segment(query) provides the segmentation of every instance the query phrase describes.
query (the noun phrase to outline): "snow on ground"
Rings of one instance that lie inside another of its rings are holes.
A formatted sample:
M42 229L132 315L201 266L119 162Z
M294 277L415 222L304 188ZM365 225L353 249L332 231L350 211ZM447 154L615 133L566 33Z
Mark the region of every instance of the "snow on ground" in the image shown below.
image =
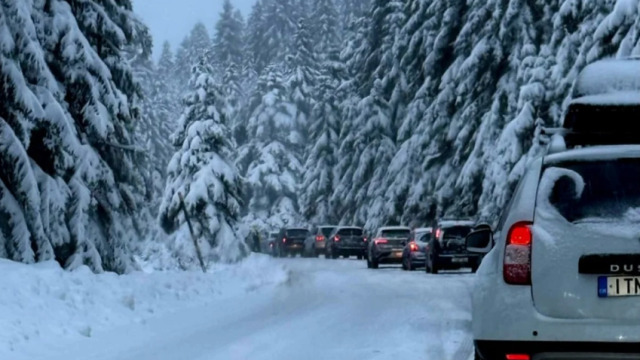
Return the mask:
M72 272L64 271L54 262L32 265L26 265L0 259L0 353L0 359L15 359L35 346L45 350L58 341L77 341L89 338L99 331L133 323L143 323L152 318L164 316L171 312L205 304L215 299L241 298L263 287L272 287L287 280L288 276L284 268L269 257L260 255L250 257L238 265L215 265L206 275L200 271L179 271L146 273L142 272L119 276L113 273L93 274L86 266ZM47 359L54 354L45 353L32 358Z
M396 266L367 269L365 261L313 259L271 259L256 256L237 268L220 268L213 274L136 274L123 277L83 274L67 274L49 269L32 270L15 265L23 274L40 273L39 280L26 280L27 284L13 283L12 287L25 289L7 303L14 309L20 309L14 303L19 300L27 307L12 315L12 328L21 330L19 335L12 337L14 351L4 356L0 351L0 359L95 360L178 360L303 359L308 360L341 359L375 360L398 359L469 360L472 350L470 331L470 293L473 275L464 272L433 275L421 271L407 272ZM34 288L44 288L42 299L31 301L27 297L37 294ZM38 316L49 315L41 326L36 326L36 316L30 310L35 310ZM56 300L56 294L62 291L75 294L64 300ZM86 319L92 319L90 336L84 331ZM132 311L127 299L132 294L137 298ZM15 322L23 318L30 319L29 327ZM53 331L57 324L69 324L65 330ZM64 285L42 285L59 279ZM3 342L10 337L2 329ZM160 296L170 284L169 294ZM28 341L20 337L29 332ZM204 288L198 293L196 284ZM35 335L36 328L40 328L40 335ZM53 300L54 306L46 307Z

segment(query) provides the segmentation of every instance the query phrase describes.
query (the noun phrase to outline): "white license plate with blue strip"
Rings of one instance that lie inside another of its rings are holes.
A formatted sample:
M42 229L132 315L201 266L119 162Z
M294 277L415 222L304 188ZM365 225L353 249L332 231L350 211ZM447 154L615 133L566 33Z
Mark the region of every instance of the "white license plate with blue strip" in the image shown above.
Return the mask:
M598 296L602 298L610 297L631 296L640 296L640 276L600 276L598 279Z

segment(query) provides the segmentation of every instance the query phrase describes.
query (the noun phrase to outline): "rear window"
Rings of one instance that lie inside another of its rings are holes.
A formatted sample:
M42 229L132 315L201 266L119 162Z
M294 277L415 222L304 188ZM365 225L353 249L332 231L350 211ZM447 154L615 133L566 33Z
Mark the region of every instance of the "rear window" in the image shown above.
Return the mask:
M363 230L358 228L346 228L344 229L340 229L337 234L339 235L348 236L362 236L363 234Z
M331 234L335 229L335 227L322 227L321 226L320 231L325 237L329 237Z
M640 159L618 159L618 160L567 162L545 169L541 180L540 193L547 194L549 203L568 221L573 223L586 222L620 221L637 222L640 217Z
M287 230L286 231L286 236L291 237L306 237L308 234L309 236L309 231L305 229L289 229Z
M446 228L442 229L443 233L443 238L446 239L451 239L464 238L471 232L472 228L467 226L456 226L454 227Z
M394 238L407 238L411 236L411 233L409 229L405 230L399 229L397 230L384 230L381 232L381 236L385 237Z

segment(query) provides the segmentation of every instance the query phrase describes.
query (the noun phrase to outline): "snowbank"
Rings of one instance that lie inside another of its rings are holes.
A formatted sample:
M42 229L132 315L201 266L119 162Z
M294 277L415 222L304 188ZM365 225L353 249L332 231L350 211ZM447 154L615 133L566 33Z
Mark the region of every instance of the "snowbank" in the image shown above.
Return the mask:
M266 256L253 254L237 265L213 265L207 274L196 271L172 271L147 273L141 272L121 276L113 273L94 274L86 266L72 272L64 271L54 262L29 265L0 260L0 339L0 359L9 359L23 348L33 343L51 342L61 338L88 337L97 329L106 329L134 322L143 322L152 317L226 298L241 296L264 287L272 287L287 282L288 275L285 269Z

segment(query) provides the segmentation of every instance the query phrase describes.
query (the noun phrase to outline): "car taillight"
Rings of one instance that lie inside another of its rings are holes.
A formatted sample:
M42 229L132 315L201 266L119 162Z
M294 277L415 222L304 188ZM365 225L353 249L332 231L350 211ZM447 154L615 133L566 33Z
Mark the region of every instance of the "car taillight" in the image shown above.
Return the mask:
M334 241L336 242L340 241L340 237L337 235L335 236L334 237Z
M388 242L388 240L386 239L379 239L375 240L375 242L376 245L381 244L387 244Z
M413 242L411 243L410 244L410 250L413 252L415 252L419 250L418 247L419 246L415 243Z
M367 237L363 237L363 241L366 242L368 241Z
M509 231L505 251L503 267L503 276L506 283L514 285L531 285L531 249L532 243L531 222L520 222L513 225Z
M506 360L530 360L530 355L526 354L506 354Z
M316 237L316 241L323 241L325 240L324 236L320 235L319 235L317 236Z
M285 238L283 238L282 241L284 243L286 243L287 239Z
M441 231L442 233L441 229L437 228L439 229L436 229L435 235L436 239L439 239L441 235Z

